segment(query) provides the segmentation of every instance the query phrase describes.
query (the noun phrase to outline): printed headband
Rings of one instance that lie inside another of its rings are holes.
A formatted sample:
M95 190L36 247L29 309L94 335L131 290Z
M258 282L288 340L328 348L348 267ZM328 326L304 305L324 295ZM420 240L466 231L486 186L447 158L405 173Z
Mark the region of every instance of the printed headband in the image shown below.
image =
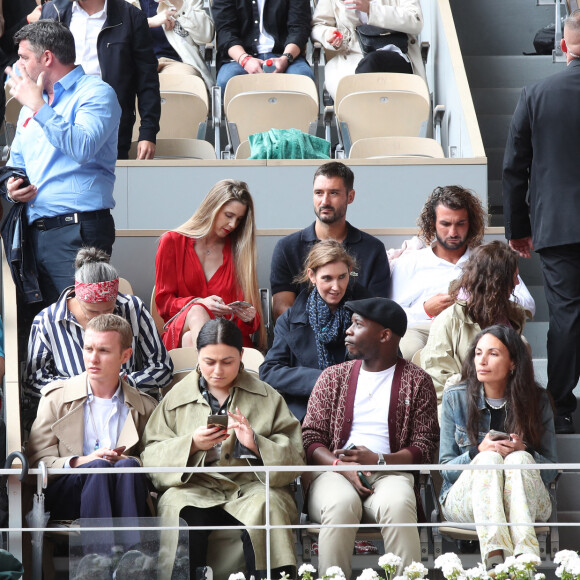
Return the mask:
M78 299L88 303L97 303L110 302L116 300L118 292L119 280L117 277L116 279L104 282L84 283L75 280L75 294Z

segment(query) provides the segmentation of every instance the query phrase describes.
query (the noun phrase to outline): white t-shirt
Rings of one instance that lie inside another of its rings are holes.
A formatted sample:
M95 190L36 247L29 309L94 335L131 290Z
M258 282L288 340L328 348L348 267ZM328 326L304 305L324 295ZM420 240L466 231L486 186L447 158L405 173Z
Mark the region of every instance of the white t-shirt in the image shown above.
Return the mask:
M353 422L349 439L345 447L353 444L357 446L364 446L376 453L390 454L389 428L388 422L392 383L396 364L384 371L370 372L360 369L355 396L353 412Z
M471 254L470 248L466 251L456 264L435 256L431 246L423 249L404 252L400 257L395 260L391 276L391 296L406 312L409 326L430 321L423 307L424 302L438 293L447 293L451 282L461 276L463 266ZM519 282L514 291L517 303L535 315L535 301L519 276Z
M106 19L107 1L102 10L90 16L76 1L73 3L71 20L69 28L74 37L76 54L76 59L75 64L81 64L86 74L98 76L102 76L97 52L97 40L99 32L101 31Z
M257 48L259 54L272 52L275 42L274 38L264 29L263 22L263 12L264 8L265 0L257 0L259 9L260 16L260 20L259 25L260 33Z

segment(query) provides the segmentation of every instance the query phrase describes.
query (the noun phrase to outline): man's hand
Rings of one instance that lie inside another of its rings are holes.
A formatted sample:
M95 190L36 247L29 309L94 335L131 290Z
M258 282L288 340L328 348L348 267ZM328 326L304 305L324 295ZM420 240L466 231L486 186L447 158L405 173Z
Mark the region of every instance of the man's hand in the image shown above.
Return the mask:
M43 98L44 82L44 72L40 73L35 83L26 73L18 76L12 67L8 67L4 70L9 77L7 84L10 89L10 94L21 104L29 108L35 113L46 103Z
M358 10L367 14L369 13L370 5L370 0L346 0L344 5L347 9L354 10Z
M154 158L156 146L152 141L143 140L138 142L137 153L137 160L148 160Z
M23 188L19 187L25 181L21 178L15 179L12 177L7 180L6 188L9 196L14 202L20 202L24 203L34 199L38 192L36 186L31 184Z
M264 72L262 67L264 61L262 59L251 57L247 62L243 68L249 74L259 74Z
M364 446L358 446L353 449L339 449L334 451L335 456L340 458L340 461L344 463L355 463L361 465L372 465L377 464L378 459L378 455Z
M531 258L531 252L534 248L531 236L519 239L515 239L509 240L509 246L518 253L520 257L527 258Z
M88 455L74 458L70 462L70 466L73 468L80 467L95 460L100 459L106 460L113 464L122 459L128 458L128 457L109 448L100 448Z
M149 18L148 17L148 22L149 28L154 28L162 26L166 30L171 30L174 28L176 21L175 17L176 11L175 7L171 7Z
M453 298L449 294L443 293L439 293L425 301L423 306L426 313L429 317L434 317L438 316L441 312L453 304L454 302Z
M284 56L281 57L272 59L274 65L275 65L276 69L273 73L285 73L289 65L289 63L288 59Z

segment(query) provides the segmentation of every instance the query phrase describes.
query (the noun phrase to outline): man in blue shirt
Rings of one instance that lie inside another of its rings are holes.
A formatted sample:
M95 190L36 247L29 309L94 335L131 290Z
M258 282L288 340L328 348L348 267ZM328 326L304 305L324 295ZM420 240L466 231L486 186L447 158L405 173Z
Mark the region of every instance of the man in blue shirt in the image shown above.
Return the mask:
M11 67L6 68L11 95L23 105L8 164L26 170L30 185L19 179L9 178L6 187L9 201L27 203L27 217L44 303L54 303L64 289L74 283L74 259L80 246L94 246L110 254L115 237L114 221L109 211L114 207L113 192L117 151L117 135L121 111L114 89L97 77L86 75L81 66L75 66L75 46L73 36L64 25L53 21L39 21L22 28L15 36L19 57L19 75Z

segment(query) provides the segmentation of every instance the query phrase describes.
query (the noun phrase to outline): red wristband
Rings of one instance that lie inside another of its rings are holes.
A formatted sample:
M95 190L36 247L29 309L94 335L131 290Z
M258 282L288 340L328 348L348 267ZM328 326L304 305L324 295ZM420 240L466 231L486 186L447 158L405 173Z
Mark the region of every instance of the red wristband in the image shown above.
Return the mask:
M425 306L425 301L423 304L424 311L427 316L431 319L432 319L435 317L430 314L429 313L426 309Z
M248 55L242 60L241 64L242 68L245 68L245 66L249 60L253 58L252 56Z
M335 466L341 461L339 460L341 459L337 458L333 461L332 465Z

